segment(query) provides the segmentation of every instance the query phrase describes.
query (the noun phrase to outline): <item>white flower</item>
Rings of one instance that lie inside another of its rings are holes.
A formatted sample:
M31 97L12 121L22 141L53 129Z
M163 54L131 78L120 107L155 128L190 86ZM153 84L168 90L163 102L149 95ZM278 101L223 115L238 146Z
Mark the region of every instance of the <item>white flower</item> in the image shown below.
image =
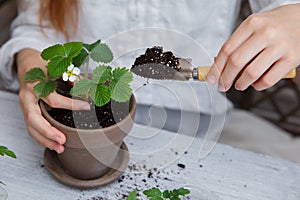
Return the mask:
M74 82L79 74L80 74L80 69L76 67L75 68L73 64L71 64L67 69L67 71L63 73L62 77L64 81L69 81Z

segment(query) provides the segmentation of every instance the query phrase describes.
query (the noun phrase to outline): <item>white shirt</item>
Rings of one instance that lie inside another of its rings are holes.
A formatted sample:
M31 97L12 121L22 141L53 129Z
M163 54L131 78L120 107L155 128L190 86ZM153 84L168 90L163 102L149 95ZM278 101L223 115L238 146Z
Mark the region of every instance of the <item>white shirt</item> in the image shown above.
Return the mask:
M163 46L167 50L171 50L181 56L192 58L195 65L210 65L212 60L222 45L228 38L234 29L240 6L240 0L123 0L107 1L103 0L80 0L80 7L78 32L74 40L86 42L93 42L100 38L111 46L116 58L121 57L112 64L130 67L133 63L133 58L144 51L146 47L157 45ZM183 82L161 81L153 81L145 87L141 86L146 80L136 77L133 85L138 103L145 104L154 104L171 108L200 112L207 114L218 113L224 113L230 104L225 99L215 88L196 81ZM56 43L64 43L65 39L62 34L58 34L48 25L45 29L47 37L40 31L38 18L39 12L39 0L22 0L19 9L19 14L12 25L12 38L0 48L0 86L5 89L17 91L19 86L15 70L12 66L14 54L24 48L32 48L40 51L45 48ZM295 0L250 0L251 9L255 12L259 12L269 10L281 5L300 2Z

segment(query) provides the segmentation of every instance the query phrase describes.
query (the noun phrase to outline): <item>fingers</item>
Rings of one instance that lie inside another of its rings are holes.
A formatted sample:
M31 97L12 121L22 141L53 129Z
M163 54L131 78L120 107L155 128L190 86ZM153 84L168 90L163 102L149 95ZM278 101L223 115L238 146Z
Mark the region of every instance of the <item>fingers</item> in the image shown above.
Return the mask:
M300 64L300 60L299 56L300 50L300 33L299 22L290 16L296 17L300 16L299 12L292 6L284 6L267 12L252 15L246 19L223 46L217 56L207 77L207 81L212 84L218 83L220 91L226 92L234 84L236 89L240 90L244 90L251 85L258 90L262 90L272 86L291 70ZM297 8L299 10L300 4Z
M264 38L257 34L254 34L239 47L235 50L235 52L230 55L228 59L224 69L221 76L219 84L219 90L224 92L228 90L232 85L236 78L243 70L247 64L248 63L255 58L259 51L260 52L266 47L266 43L264 39Z
M235 50L239 48L244 42L248 40L251 35L253 34L253 29L248 25L251 24L246 21L241 24L241 25L232 35L229 40L225 42L214 61L214 63L209 73L208 72L207 81L211 84L215 84L220 78L220 76L229 58Z
M47 138L54 141L59 144L63 144L66 142L66 138L64 134L52 126L51 125L48 121L43 118L41 114L36 114L34 113L29 115L28 120L31 124L31 128L32 127L42 135Z
M28 128L28 132L31 137L40 145L44 147L46 147L52 150L54 150L58 153L62 153L64 150L64 146L55 142L55 141L49 139L40 134L39 132L32 128Z
M43 99L47 104L54 108L62 108L70 110L90 110L90 106L88 102L70 98L60 95L55 92L53 93L51 93L48 97Z
M292 69L293 69L296 64L286 59L282 59L277 62L274 65L270 70L257 81L253 84L253 86L256 90L260 91L268 88L273 86L274 85L286 74Z
M20 90L19 97L20 95L20 105L23 112L24 118L27 128L29 135L39 144L44 147L55 150L58 153L62 153L64 150L63 144L66 142L66 138L64 134L55 128L45 119L43 117L36 98L33 92L33 90L28 87L23 87L24 89Z
M235 84L235 88L238 90L244 90L246 89L261 77L277 60L281 58L282 53L281 51L274 48L268 48L264 50L249 64L236 81Z
M40 112L38 105L34 106L30 106L26 108L24 113L26 125L27 125L28 132L37 143L44 147L54 150L58 153L62 153L64 150L63 144L66 142L66 136L61 132L52 126L51 125L48 121L43 118Z

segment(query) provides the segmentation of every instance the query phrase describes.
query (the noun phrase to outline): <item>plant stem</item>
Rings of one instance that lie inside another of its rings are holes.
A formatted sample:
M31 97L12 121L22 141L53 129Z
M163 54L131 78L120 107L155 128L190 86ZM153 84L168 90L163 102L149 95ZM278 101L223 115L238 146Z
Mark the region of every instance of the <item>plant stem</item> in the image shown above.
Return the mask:
M88 79L89 65L89 61L90 59L88 55L87 59L85 73L85 78Z

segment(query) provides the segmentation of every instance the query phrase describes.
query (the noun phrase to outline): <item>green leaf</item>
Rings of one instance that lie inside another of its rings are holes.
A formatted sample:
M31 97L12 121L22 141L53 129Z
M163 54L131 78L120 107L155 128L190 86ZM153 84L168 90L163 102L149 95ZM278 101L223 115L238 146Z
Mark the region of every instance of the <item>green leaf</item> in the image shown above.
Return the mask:
M129 100L131 96L132 92L132 90L129 84L128 83L124 83L116 80L115 78L114 80L112 80L109 87L110 87L111 93L111 98L117 102L125 102Z
M72 58L76 56L81 52L82 46L82 42L70 42L63 45L59 44L54 45L47 48L42 51L41 56L44 60L49 61L47 60L52 60L55 58L60 58L64 57L65 58L67 57Z
M99 83L103 83L111 79L112 77L112 68L109 66L101 65L97 67L93 70L93 75L92 79L94 83L98 84Z
M170 198L170 194L169 190L165 190L163 193L163 197L166 198Z
M170 200L179 200L181 199L177 196L173 196L175 197L171 197Z
M10 150L6 150L4 153L8 156L14 158L16 158L16 156L14 152Z
M61 57L66 56L65 54L65 50L63 46L61 44L58 44L51 46L47 48L42 51L41 56L43 59L47 61L56 57Z
M68 66L71 64L71 58L59 57L55 57L48 63L47 67L49 75L52 78L56 78L62 76L62 74L66 71L67 71Z
M118 102L125 102L129 100L132 92L131 88L129 84L133 79L132 73L127 69L125 68L115 68L113 72L113 79L110 84L110 88L112 92L112 99Z
M93 82L91 80L87 79L81 79L81 80L77 82L71 90L70 93L73 96L88 96L90 90L93 85Z
M69 42L63 45L63 46L65 50L66 57L72 58L76 56L81 52L83 44L81 43L83 42Z
M183 188L179 188L178 191L179 195L186 196L184 195L190 194L190 190Z
M16 156L14 152L10 150L6 147L4 146L0 146L0 155L2 156L6 155L13 158L16 158Z
M91 44L89 44L83 43L83 47L85 48L90 52L101 43L101 40L97 40L97 41Z
M137 197L137 191L135 190L130 193L129 194L127 200L138 200Z
M23 80L26 81L35 81L44 80L46 77L42 69L40 68L33 68L31 69L27 72L26 73L23 77Z
M150 200L163 200L163 198L158 196L154 196L156 197L151 197Z
M88 54L86 50L84 49L82 49L80 53L75 57L73 58L72 63L75 65L73 66L79 67L83 65L87 60Z
M102 106L106 104L110 101L111 95L110 89L106 85L99 83L101 84L95 85L94 84L91 88L91 97L94 102L96 106Z
M112 61L113 59L113 54L108 45L102 43L98 45L91 51L91 58L96 62L108 63Z
M34 86L34 91L37 98L45 98L51 93L55 91L56 87L56 83L53 81L42 81L40 82Z
M4 151L8 149L8 148L4 146L0 146L0 151L1 155L4 155Z
M174 189L171 193L172 196L177 197L179 196L179 191L176 189Z
M113 71L113 78L124 83L128 83L132 82L133 78L132 72L131 72L126 68L115 68Z
M148 197L161 197L162 196L162 192L157 188L151 188L153 189L146 190L142 193Z

